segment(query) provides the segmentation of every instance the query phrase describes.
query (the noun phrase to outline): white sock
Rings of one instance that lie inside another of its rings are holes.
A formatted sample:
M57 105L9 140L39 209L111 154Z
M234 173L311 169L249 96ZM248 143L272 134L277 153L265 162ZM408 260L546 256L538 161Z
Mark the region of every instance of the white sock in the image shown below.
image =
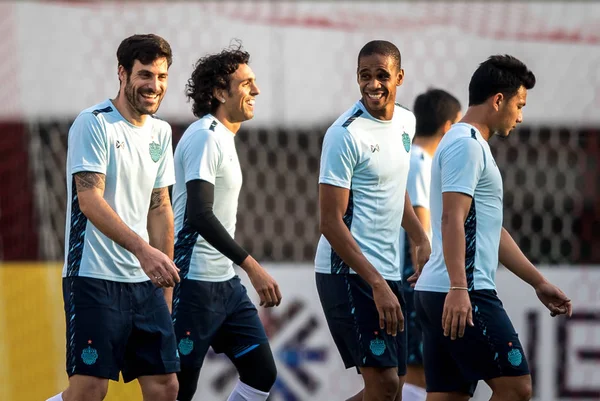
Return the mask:
M426 390L413 384L405 383L402 389L402 401L425 401L427 396Z
M60 393L59 394L52 397L46 400L47 401L63 401L62 394L62 392Z
M253 388L242 382L238 380L236 387L234 389L230 395L227 401L264 401L268 398L269 394L258 390Z

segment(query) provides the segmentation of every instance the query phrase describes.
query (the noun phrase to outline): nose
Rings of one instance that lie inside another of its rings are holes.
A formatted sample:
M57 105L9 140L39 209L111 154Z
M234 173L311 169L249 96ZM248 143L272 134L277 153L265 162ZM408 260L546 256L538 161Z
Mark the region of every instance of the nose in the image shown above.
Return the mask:
M517 124L518 124L522 123L523 119L523 115L521 111L519 111L519 113L517 117L517 121L516 119Z
M160 81L158 77L154 77L154 78L149 80L148 87L153 90L153 92L157 93L159 90L160 84L161 86Z
M253 83L251 87L251 95L256 96L260 94L260 90L257 84L255 83Z
M378 89L381 87L381 83L378 79L372 78L367 84L367 88L372 89Z

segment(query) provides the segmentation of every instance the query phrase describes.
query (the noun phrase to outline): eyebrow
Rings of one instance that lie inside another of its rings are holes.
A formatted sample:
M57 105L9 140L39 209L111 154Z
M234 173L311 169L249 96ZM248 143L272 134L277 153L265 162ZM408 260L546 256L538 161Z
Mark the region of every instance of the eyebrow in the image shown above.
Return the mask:
M391 73L386 69L385 69L378 67L375 72L382 72L386 74L391 75ZM366 67L363 67L365 68L359 70L358 73L366 72L370 72L370 69Z

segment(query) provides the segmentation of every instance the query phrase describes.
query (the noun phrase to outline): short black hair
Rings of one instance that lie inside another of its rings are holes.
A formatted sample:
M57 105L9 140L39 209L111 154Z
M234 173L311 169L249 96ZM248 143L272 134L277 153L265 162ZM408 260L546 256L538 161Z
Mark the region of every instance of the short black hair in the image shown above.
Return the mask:
M513 56L507 55L494 55L489 57L486 61L482 62L472 76L469 86L469 106L475 106L483 103L490 97L500 93L508 99L512 98L518 91L521 86L528 90L534 88L536 81L535 75L529 70L525 64Z
M214 89L222 89L230 91L231 74L235 72L241 64L248 64L250 57L249 53L243 50L240 41L237 46L233 45L217 54L208 55L199 59L195 65L194 70L186 86L186 96L193 101L193 114L200 118L210 113L214 114L220 103L213 95Z
M432 88L421 94L415 100L413 109L416 119L416 136L428 137L436 134L442 125L449 121L453 122L457 115L461 109L461 104L454 96L444 90Z
M117 55L118 65L123 66L127 73L131 74L132 68L136 60L145 65L150 64L160 58L166 58L169 68L172 63L172 51L168 42L160 36L153 34L136 34L124 39L118 47L116 55Z
M369 42L363 46L358 55L358 66L360 63L360 58L368 56L375 54L392 57L394 60L398 69L402 68L401 67L401 55L399 49L392 43L388 41L382 40L375 40Z

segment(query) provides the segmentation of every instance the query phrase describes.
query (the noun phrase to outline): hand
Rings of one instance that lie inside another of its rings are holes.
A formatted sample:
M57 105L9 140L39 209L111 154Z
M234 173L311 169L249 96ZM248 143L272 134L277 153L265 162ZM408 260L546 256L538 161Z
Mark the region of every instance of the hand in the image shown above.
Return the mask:
M136 256L140 262L142 268L146 274L155 285L159 287L173 287L175 283L179 283L180 279L178 274L179 270L171 259L167 255L155 248L147 244Z
M257 261L250 256L248 256L241 265L247 273L251 283L260 297L260 306L271 307L280 305L282 297L278 284Z
M467 322L470 326L474 326L472 312L472 308L470 298L467 290L449 290L445 300L442 318L442 326L444 330L444 336L450 336L451 340L454 340L458 337L463 338Z
M428 238L426 238L415 246L415 259L414 257L415 265L415 271L420 273L420 272L429 259L431 254L431 246Z
M379 315L380 330L386 329L386 331L389 335L396 336L398 331L404 331L404 319L399 301L385 280L381 280L381 282L374 284L372 288L374 301Z
M550 311L552 317L565 314L569 317L572 315L572 304L570 299L557 287L550 283L545 281L535 287L536 294L540 300Z
M429 241L426 237L422 242L411 248L411 256L414 263L414 274L410 276L407 280L410 284L412 288L414 288L424 266L430 258L431 250L431 246Z

